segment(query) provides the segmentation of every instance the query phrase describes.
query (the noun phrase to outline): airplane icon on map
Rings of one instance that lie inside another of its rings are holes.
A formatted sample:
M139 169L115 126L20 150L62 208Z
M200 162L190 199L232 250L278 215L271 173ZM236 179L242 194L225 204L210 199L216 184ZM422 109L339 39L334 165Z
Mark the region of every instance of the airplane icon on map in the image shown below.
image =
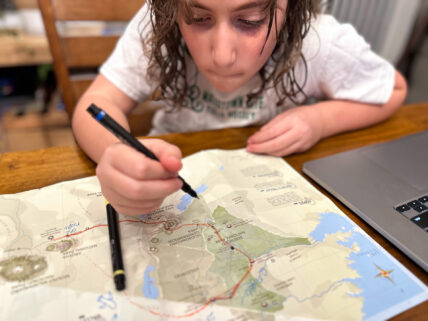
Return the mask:
M393 269L387 270L382 269L382 268L375 264L375 265L380 272L375 276L376 278L383 277L387 278L390 281L394 284L395 284L394 280L391 278L390 273L392 273L394 271Z

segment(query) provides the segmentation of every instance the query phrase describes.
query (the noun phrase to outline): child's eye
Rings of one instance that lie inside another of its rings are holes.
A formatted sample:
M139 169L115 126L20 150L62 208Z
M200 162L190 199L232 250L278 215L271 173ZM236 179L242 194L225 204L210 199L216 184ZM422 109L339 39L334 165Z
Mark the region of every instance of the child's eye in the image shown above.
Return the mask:
M264 19L255 20L239 19L238 18L235 24L238 28L250 30L253 30L258 28L264 24L266 20L266 18L262 18Z
M191 21L192 24L201 25L207 24L211 22L211 18L209 17L193 17Z

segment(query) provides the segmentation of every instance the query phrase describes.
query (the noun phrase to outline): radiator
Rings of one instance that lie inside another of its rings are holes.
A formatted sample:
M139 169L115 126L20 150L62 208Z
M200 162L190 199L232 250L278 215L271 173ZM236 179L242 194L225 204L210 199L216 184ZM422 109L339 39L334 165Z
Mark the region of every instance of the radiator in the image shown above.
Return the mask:
M373 50L395 65L398 61L405 48L419 9L421 5L421 0L331 0L330 7L331 13L341 22L351 23L366 40L371 46Z

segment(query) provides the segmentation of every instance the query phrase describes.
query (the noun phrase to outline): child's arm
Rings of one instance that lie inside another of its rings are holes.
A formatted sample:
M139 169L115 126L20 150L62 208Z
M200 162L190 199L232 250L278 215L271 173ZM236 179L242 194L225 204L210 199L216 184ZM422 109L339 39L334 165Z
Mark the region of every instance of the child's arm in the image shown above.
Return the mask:
M90 104L94 103L105 111L125 128L129 129L126 115L135 107L136 103L104 77L99 75L77 104L72 121L72 127L76 140L84 151L97 163L96 173L101 185L102 193L119 213L133 215L141 215L159 207L165 197L181 188L182 182L177 178L178 172L181 168L181 153L178 148L161 140L147 139L143 143L156 154L160 162L152 160L128 146L119 142L117 138L97 122L86 110Z
M79 101L73 114L72 123L72 127L74 135L81 148L86 152L88 156L96 162L99 161L106 147L114 143L118 142L118 139L101 126L90 116L86 110L91 103L93 103L105 110L113 118L125 128L129 130L129 126L126 115L136 106L136 102L126 95L103 76L99 74Z
M343 132L363 128L380 122L392 116L403 103L407 93L407 87L405 79L396 71L395 78L395 85L391 96L388 102L383 105L373 105L349 101L339 100L324 101L313 105L298 107L287 111L277 116L248 139L247 148L248 152L267 154L277 156L283 156L298 152L306 151L321 139Z

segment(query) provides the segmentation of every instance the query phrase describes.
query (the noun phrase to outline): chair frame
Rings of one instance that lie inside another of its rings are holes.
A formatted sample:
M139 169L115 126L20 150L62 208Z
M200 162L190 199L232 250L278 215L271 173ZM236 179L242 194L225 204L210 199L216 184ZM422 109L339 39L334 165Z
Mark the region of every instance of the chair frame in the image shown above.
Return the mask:
M72 21L129 21L144 3L144 0L127 0L124 6L121 1L114 0L38 0L39 7L41 12L52 56L55 73L57 80L66 108L68 114L71 118L74 109L80 97L92 81L92 79L79 80L73 79L72 70L84 70L89 68L96 69L109 55L113 49L119 37L118 36L74 37L62 37L59 33L56 24L57 22Z

